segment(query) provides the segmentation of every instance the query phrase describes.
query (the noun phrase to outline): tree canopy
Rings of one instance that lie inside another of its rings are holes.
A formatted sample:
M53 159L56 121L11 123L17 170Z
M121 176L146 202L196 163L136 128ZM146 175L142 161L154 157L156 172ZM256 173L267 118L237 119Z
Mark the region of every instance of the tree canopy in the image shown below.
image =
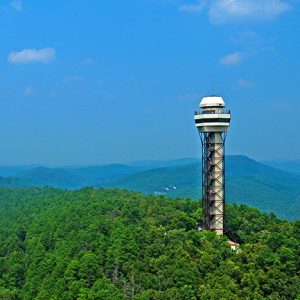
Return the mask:
M0 189L0 299L48 300L73 299L163 299L296 299L300 292L299 268L300 240L300 221L292 222L279 220L275 215L264 214L255 209L246 206L228 205L226 211L226 225L240 244L239 251L232 251L228 245L228 237L219 237L211 232L195 230L202 217L201 209L198 202L187 199L170 199L162 197L146 196L138 193L116 190L97 190L90 188L74 191L59 190L51 188L32 188L30 189Z

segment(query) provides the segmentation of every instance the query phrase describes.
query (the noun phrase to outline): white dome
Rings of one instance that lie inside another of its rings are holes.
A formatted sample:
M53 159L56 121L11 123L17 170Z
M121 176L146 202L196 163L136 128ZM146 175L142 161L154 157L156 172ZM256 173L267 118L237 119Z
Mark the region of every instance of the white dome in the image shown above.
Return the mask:
M199 105L201 108L210 107L225 107L225 103L222 97L218 96L209 96L207 97L203 97Z

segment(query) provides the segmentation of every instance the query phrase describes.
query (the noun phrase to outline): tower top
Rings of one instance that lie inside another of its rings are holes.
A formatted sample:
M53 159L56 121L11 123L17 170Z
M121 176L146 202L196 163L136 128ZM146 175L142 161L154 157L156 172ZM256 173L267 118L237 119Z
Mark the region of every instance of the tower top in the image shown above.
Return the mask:
M207 97L203 97L199 105L201 107L199 108L214 107L225 107L225 103L222 97L218 96L205 96Z

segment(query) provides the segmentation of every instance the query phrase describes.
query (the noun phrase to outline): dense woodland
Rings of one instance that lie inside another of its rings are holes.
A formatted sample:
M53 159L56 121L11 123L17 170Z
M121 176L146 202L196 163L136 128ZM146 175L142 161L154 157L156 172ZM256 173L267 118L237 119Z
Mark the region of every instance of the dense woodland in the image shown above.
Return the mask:
M226 210L227 226L241 245L239 251L232 251L228 245L226 237L217 237L214 233L196 230L197 224L202 218L199 202L186 199L170 199L162 197L146 196L138 193L114 190L97 190L90 188L74 191L57 190L52 188L29 188L27 189L0 189L0 299L58 299L134 299L138 300L155 299L296 299L300 299L299 261L300 247L300 221L292 222L279 220L274 215L262 214L258 210L246 206L229 205Z
M41 187L49 186L61 189L79 189L89 186L98 188L123 189L154 195L163 195L170 198L186 198L199 199L201 194L202 167L199 159L185 158L185 159L161 161L143 161L126 164L113 164L94 166L53 168L37 166L0 166L0 187L10 188ZM226 198L229 203L245 204L268 213L274 213L280 218L292 221L299 219L300 213L300 167L297 173L297 161L283 166L291 172L284 171L268 166L242 155L228 155L226 159Z

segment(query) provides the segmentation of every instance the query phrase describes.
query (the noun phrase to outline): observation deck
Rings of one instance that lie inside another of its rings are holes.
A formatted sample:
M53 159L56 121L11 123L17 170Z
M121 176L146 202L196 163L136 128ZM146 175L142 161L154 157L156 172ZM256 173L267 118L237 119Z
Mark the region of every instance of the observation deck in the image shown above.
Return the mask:
M226 109L224 101L222 97L214 96L204 97L200 103L200 110L194 112L194 116L195 124L200 132L226 132L230 125L231 115L230 110Z

